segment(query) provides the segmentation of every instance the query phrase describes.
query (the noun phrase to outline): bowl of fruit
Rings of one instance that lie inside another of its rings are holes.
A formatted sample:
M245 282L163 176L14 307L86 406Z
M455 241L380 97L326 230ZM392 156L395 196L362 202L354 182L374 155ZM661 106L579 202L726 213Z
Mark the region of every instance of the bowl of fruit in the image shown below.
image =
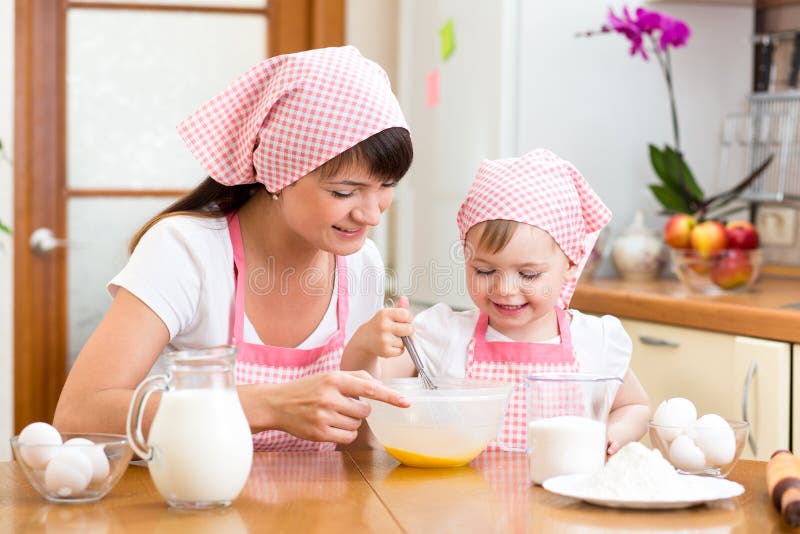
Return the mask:
M763 254L759 246L759 238L757 230L750 222L741 220L732 221L725 224L719 221L708 220L698 223L692 216L685 214L677 214L670 218L664 229L664 240L669 245L673 271L688 289L694 292L709 294L717 294L749 291L758 279L763 261Z

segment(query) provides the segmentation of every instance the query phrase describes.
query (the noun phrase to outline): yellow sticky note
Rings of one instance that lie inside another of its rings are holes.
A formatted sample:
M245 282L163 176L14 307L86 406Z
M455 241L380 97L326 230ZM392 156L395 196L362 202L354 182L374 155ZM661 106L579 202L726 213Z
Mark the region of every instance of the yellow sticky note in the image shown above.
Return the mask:
M441 46L441 59L446 60L451 56L455 49L455 36L453 20L449 19L440 29L439 31Z

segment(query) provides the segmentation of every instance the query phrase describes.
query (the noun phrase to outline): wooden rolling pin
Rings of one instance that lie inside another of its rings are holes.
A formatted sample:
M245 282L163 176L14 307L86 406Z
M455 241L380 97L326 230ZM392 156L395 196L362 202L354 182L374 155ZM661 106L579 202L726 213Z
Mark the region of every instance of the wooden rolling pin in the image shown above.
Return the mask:
M787 450L778 450L773 453L767 465L766 475L768 492L775 507L791 526L800 526L800 459Z

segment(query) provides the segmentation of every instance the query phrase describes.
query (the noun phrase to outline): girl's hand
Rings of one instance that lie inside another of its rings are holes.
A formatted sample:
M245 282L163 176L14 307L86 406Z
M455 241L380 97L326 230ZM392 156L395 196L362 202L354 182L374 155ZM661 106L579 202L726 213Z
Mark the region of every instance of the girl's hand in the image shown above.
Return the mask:
M268 385L240 386L240 394L246 413L260 410L268 414L260 428L252 428L254 432L270 428L284 431L303 439L314 441L329 441L345 445L353 441L363 420L370 412L370 405L358 397L364 397L382 401L400 407L409 407L408 401L397 392L389 389L364 371L345 372L341 371L315 375L278 385Z
M354 334L345 350L342 363L342 369L366 369L371 370L376 364L376 360L378 356L390 358L401 356L404 352L404 347L401 337L413 335L413 318L408 308L408 298L401 295L397 307L379 310L372 319L362 325Z

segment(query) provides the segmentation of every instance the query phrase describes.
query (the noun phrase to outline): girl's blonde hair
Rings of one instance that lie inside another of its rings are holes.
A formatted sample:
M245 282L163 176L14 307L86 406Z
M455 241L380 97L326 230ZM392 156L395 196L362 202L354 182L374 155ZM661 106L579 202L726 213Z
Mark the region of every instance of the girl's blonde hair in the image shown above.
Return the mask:
M478 224L484 228L478 241L478 248L486 251L492 254L496 254L502 250L508 245L516 230L521 223L514 221L500 219L496 220L490 220Z

